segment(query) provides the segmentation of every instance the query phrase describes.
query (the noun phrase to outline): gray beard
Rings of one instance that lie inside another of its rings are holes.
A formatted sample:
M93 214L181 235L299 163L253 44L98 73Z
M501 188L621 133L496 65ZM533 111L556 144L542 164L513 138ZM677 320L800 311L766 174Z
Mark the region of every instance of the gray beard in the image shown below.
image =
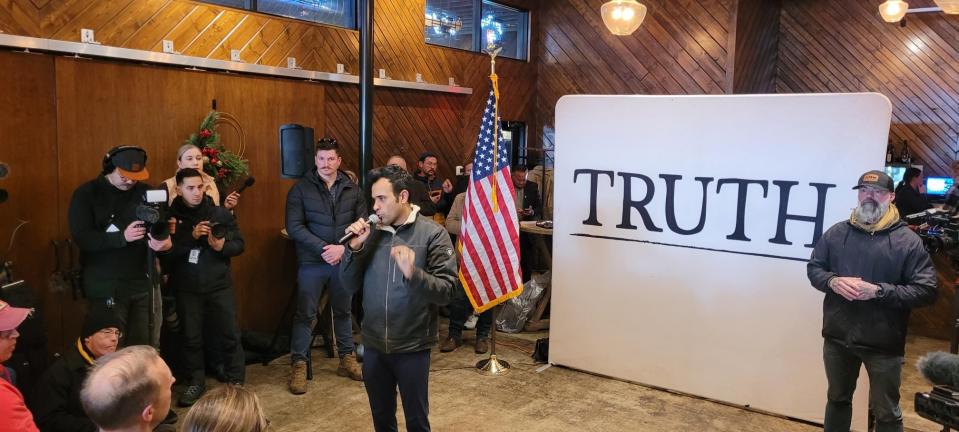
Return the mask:
M871 225L877 223L886 212L888 209L889 203L881 204L871 200L866 200L858 206L855 210L856 219L861 223Z

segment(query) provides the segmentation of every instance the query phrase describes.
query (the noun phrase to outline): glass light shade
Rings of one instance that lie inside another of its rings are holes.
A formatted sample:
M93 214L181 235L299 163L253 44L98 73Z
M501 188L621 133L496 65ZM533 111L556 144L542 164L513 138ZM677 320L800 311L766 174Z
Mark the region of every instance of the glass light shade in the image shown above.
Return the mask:
M908 3L901 0L888 0L879 6L879 12L884 21L892 23L901 21L908 9Z
M938 6L942 9L944 13L949 14L959 14L959 0L934 0L937 6Z
M612 0L602 5L601 10L601 15L604 23L611 33L618 35L629 35L638 29L644 20L647 12L646 6L634 0Z

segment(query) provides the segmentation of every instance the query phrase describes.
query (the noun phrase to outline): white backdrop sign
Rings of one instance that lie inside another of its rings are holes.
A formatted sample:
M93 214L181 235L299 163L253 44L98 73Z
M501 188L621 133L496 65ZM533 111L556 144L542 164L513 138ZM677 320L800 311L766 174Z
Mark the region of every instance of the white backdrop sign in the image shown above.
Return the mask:
M857 199L852 187L862 172L882 168L892 107L884 95L846 94L729 96L565 96L557 104L554 250L550 361L556 364L822 423L826 389L822 358L822 293L809 286L805 266L815 240L831 225L847 218ZM866 382L863 370L855 404L855 423L864 430Z

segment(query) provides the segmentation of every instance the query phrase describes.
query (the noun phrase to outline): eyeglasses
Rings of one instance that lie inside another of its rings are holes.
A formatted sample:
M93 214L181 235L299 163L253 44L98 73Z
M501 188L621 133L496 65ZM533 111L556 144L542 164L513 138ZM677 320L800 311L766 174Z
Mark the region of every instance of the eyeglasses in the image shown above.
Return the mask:
M101 330L97 333L100 333L106 335L114 335L118 338L122 337L122 333L123 332L118 329L114 329L106 328Z

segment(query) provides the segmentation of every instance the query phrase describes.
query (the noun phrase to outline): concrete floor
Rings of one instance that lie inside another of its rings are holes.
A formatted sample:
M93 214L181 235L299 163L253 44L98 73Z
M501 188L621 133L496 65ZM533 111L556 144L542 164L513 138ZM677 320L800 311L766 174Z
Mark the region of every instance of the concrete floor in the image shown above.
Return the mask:
M472 348L472 331L464 335L466 344L455 352L447 354L433 353L430 380L431 426L438 431L490 430L501 431L746 431L812 431L821 429L813 425L709 401L558 367L550 367L540 373L530 357L534 340L547 334L500 335L499 355L514 366L507 376L485 377L476 373L471 365L487 356L474 354ZM257 392L272 423L271 431L371 431L372 427L366 396L362 383L336 376L336 361L321 355L321 350L314 350L314 378L306 395L293 396L287 390L289 356L281 357L268 366L252 365L247 368L247 385ZM907 344L907 357L903 376L902 398L906 430L938 432L941 427L915 415L912 402L914 393L931 389L916 372L914 365L917 358L928 351L948 350L947 342L911 336ZM402 411L400 407L397 414L403 431ZM219 385L211 380L209 386ZM178 410L182 417L186 410Z

